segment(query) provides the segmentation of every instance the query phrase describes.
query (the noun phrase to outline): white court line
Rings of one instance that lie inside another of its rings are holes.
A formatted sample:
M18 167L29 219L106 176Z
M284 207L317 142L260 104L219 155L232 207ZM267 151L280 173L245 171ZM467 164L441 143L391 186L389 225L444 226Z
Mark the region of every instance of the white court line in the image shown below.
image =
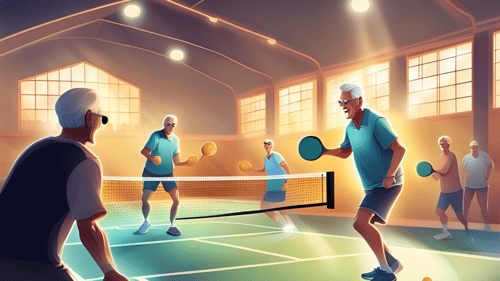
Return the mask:
M136 277L132 278L153 278L169 276L188 275L193 274L213 272L234 270L239 269L251 268L269 266L285 264L303 262L329 259L349 257L365 255L373 254L368 252L366 253L348 254L344 255L330 256L319 257L303 259L294 260L277 262L269 263L258 264L237 266L221 268L209 269L189 271L168 273L152 275ZM102 277L98 278L88 279L85 279L89 281L98 280L102 280Z
M148 281L146 278L138 277L133 278L139 281ZM96 279L99 280L101 279ZM93 280L95 280L94 278Z
M233 245L231 244L221 243L210 241L206 241L199 239L195 239L195 241L196 241L209 244L217 245L234 248L244 250L258 253L275 256L289 259L296 260L301 260L300 258L284 255L279 254L265 251L262 251L255 249L244 247Z
M481 259L485 260L500 261L500 258L496 257L482 256L470 254L449 252L435 250L403 247L391 246L391 248L396 249L415 251L420 251L432 253L436 253L445 255L456 256ZM275 233L286 232L280 231L275 231L273 232L267 232L251 234L244 234L226 235L206 237L190 238L186 239L170 240L166 240L147 242L131 244L122 244L125 246L129 246L147 244L163 243L174 242L189 241L199 239L212 239L230 237L235 237L257 235L265 234L270 233ZM301 234L318 236L338 238L345 239L365 241L363 240L365 239L357 237L341 236L337 235L327 234L308 232L303 232L297 231L292 233L297 233ZM282 228L241 223L229 222L203 222L206 223L219 223L234 224L252 226L264 228L276 229L280 229ZM67 245L81 245L81 243L68 243ZM113 245L109 247L118 247L122 245Z
M238 234L226 235L222 235L202 237L197 237L181 239L171 240L165 240L151 241L132 243L120 244L114 245L110 245L111 248L118 247L134 246L143 245L156 244L169 243L187 241L191 241L199 239L208 239L225 238L238 237L253 236L269 234L281 233L284 231L270 231L268 232L250 233ZM66 246L82 245L83 244L79 242L76 243L70 243L64 245Z

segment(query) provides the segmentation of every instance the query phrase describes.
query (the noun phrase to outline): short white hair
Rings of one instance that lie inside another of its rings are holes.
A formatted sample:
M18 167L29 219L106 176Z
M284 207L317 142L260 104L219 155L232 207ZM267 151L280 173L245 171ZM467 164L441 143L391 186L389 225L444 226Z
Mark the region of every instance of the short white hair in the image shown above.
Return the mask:
M441 136L438 140L438 145L439 143L439 142L441 139L445 139L448 144L450 145L452 143L452 139L448 136L444 135L445 136Z
M470 147L474 146L478 146L479 148L478 142L475 140L474 140L470 143Z
M75 88L67 91L60 96L56 102L55 107L55 111L58 117L59 123L63 128L77 128L85 125L85 115L88 110L90 110L95 113L101 113L101 105L99 97L95 90L86 88Z
M263 142L265 143L263 144L272 143L273 147L274 145L274 141L271 139L267 139Z
M355 99L361 97L365 98L364 97L364 92L363 88L356 84L352 83L348 83L341 85L339 89L343 92L349 92L350 90L352 98Z
M177 119L178 120L176 116L174 115L168 114L170 115L166 115L163 120L163 124L165 124L166 119L168 118L172 118L176 121L173 121L177 123Z

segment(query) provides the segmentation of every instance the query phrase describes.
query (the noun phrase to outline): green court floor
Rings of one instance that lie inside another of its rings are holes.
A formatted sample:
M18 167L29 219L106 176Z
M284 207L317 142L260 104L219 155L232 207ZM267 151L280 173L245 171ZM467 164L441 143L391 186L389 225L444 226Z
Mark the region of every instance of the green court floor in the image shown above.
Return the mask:
M120 272L132 280L147 281L180 280L361 280L360 274L378 266L374 254L352 227L352 219L298 215L291 215L299 231L292 233L283 232L264 214L232 217L179 221L175 224L183 232L181 236L173 237L165 233L169 225L159 223L153 224L146 235L135 235L141 221L136 225L112 226L102 225L107 234L116 264ZM439 229L389 226L380 226L380 230L393 253L404 264L404 270L397 275L398 280L421 280L427 276L436 281L481 280L489 281L500 280L500 232L473 231L475 242L470 244L462 230L450 230L455 239L444 241L435 241L432 236L439 233ZM103 276L96 264L80 242L76 226L67 240L63 255L64 262L86 280L102 280Z

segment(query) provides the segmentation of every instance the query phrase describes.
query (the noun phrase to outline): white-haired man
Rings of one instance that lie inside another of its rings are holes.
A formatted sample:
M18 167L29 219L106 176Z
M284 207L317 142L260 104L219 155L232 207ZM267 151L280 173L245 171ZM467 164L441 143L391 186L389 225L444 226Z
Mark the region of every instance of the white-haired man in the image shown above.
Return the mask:
M470 144L471 153L466 155L463 159L461 165L462 169L467 173L464 198L464 217L468 222L468 215L471 202L475 194L477 194L477 199L480 209L484 224L484 230L491 231L491 228L488 223L487 216L488 212L487 208L488 186L488 181L494 165L488 154L479 150L478 142L474 140Z
M190 166L187 161L181 162L180 158L179 139L173 132L177 124L177 117L173 115L166 115L163 121L163 129L153 132L150 136L147 142L141 152L147 159L142 174L143 177L173 177L174 166ZM138 231L139 234L145 234L151 225L148 220L148 216L150 211L150 205L148 201L156 190L160 182L158 181L144 181L143 187L142 204L142 209L144 220ZM169 235L177 236L181 234L179 230L174 226L174 222L180 202L178 188L175 181L161 181L165 191L171 196L173 203L170 212L170 219L171 225L167 232Z
M61 259L64 244L76 219L80 237L82 243L105 275L104 280L128 280L117 272L105 232L97 225L97 220L104 216L107 212L101 200L102 170L99 158L84 146L87 142L95 144L96 132L100 129L101 123L107 124L107 117L102 115L99 98L94 90L82 88L70 89L58 98L55 108L62 130L60 136L44 138L32 144L19 156L10 172L0 193L0 223L3 227L0 233L0 275L2 280L83 280L63 263Z
M393 130L387 118L381 114L368 108L363 108L364 98L364 91L359 85L351 84L344 84L339 88L342 92L338 101L344 113L346 119L351 119L345 130L345 137L339 148L327 150L324 154L346 159L353 153L355 162L366 195L360 205L353 224L354 228L366 241L378 259L380 266L373 271L361 275L363 279L380 281L387 280L396 280L395 274L402 270L401 262L394 258L379 232L375 226L375 222L383 224L387 223L390 213L402 190L404 181L403 176L403 170L401 165L406 149L404 145Z
M452 139L448 136L441 136L438 140L438 144L443 152L438 159L438 167L432 175L435 180L440 180L440 185L441 191L435 212L438 215L443 228L443 233L433 236L437 240L442 240L452 237L448 230L448 217L445 213L449 206L451 205L459 221L464 225L467 237L472 243L473 239L468 228L468 224L462 212L463 210L463 190L458 168L458 161L456 155L449 149L452 142Z

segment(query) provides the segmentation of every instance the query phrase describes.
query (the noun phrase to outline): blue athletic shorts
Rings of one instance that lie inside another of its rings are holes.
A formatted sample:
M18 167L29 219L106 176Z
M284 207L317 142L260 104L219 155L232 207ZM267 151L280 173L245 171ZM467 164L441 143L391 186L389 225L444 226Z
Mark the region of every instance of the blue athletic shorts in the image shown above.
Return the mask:
M447 210L451 203L451 205L455 213L462 212L463 208L463 191L462 189L460 190L455 192L449 193L445 193L441 192L439 198L438 205L437 203L437 208L444 210Z
M374 189L365 191L365 196L359 207L362 207L370 210L376 215L371 219L370 223L374 224L376 222L382 224L386 224L388 220L393 207L399 196L402 190L402 185L398 185L390 188L374 188Z
M263 201L271 202L275 203L280 202L284 202L286 198L286 191L276 190L274 191L267 191L264 196Z
M143 188L149 190L156 191L160 181L144 181L143 184ZM173 189L178 188L176 182L174 181L161 181L165 191L168 192ZM165 175L156 175L151 173L144 169L142 175L142 177L173 177L173 172L169 174Z

